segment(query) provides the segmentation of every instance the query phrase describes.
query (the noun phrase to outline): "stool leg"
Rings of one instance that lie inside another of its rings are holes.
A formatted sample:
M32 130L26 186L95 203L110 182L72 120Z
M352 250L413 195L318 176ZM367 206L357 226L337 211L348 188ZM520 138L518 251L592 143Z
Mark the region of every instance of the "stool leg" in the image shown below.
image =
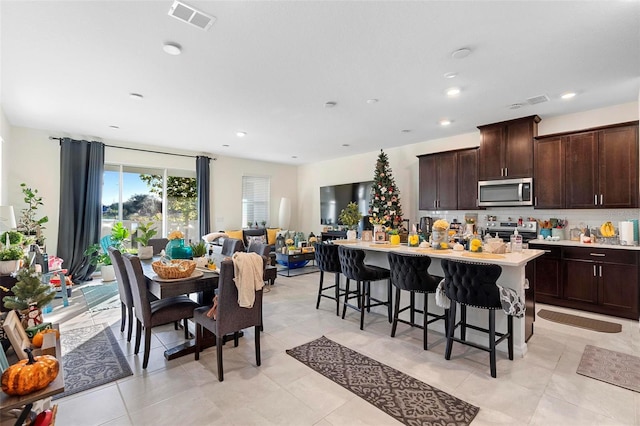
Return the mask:
M398 288L396 288L395 309L393 320L392 324L391 337L395 337L397 327L400 304L401 290Z
M363 285L363 289L367 296L367 302L366 304L367 312L370 312L371 302L371 282L365 282Z
M339 286L340 282L340 275L339 273L335 273L335 290L336 310L336 315L339 315L339 305L340 299L339 301L340 294L340 290Z
M389 323L393 322L392 321L392 289L391 280L390 277L387 281L387 293L388 297L387 297L388 317Z
M415 324L415 294L416 293L412 292L410 294L410 321L413 328L413 324Z
M428 314L427 316L428 308L428 293L424 293L423 317L423 349L426 350L428 349L427 333L428 319Z
M343 310L342 315L342 319L346 318L345 317L346 310L349 296L349 285L350 281L348 277L346 280L346 288L344 297Z
M361 295L360 324L360 330L363 330L364 322L365 306L368 310L369 308L369 304L365 304L365 299L367 298L368 294L367 289L371 287L366 284L370 284L367 282L363 282ZM360 289L360 281L358 285Z
M491 376L496 379L496 354L495 331L495 309L489 309L489 334L490 342L489 340L490 356L490 362Z
M466 305L461 305L461 338L462 340L466 340Z
M513 361L513 339L514 341L513 334L513 316L509 315L507 319L508 330L509 336L507 341L508 343L508 351L509 359Z
M320 270L320 276L318 292L316 307L316 309L319 309L320 299L321 301L321 296L323 288L324 271L322 270Z
M449 318L449 325L446 332L447 338L446 348L445 353L445 359L450 360L452 348L453 341L453 337L455 325L456 309L456 303L452 299L450 303L449 313L450 317Z

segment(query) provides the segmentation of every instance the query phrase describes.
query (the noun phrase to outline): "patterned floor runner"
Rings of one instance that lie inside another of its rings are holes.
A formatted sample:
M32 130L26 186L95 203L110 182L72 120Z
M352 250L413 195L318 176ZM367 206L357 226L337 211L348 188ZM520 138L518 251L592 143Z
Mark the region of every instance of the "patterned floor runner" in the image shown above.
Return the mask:
M342 386L406 425L469 425L478 412L479 408L390 367L339 344L323 336L319 339L286 351L289 355Z
M602 381L640 393L640 358L624 353L609 350L587 344L576 373Z

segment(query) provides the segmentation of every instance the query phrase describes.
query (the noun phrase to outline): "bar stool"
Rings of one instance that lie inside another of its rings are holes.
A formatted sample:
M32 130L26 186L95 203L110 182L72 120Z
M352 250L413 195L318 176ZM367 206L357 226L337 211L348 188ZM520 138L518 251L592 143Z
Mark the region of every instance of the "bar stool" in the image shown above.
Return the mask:
M323 297L336 301L336 315L339 315L340 301L340 296L345 293L340 293L340 281L341 267L338 249L337 245L322 243L314 243L315 255L315 260L317 265L320 270L320 276L316 308L319 309L319 305L322 297ZM334 284L323 288L324 274L326 272L334 274ZM323 291L333 289L334 290L333 294L323 294Z
M502 271L501 267L496 265L460 262L444 259L441 262L445 278L444 289L447 296L450 300L449 317L445 357L448 361L451 355L452 345L454 341L486 351L490 353L490 362L491 376L496 378L496 345L506 339L508 344L508 358L513 361L513 315L507 315L507 333L499 333L495 331L495 311L502 308L499 289L497 285L497 281ZM489 328L485 329L478 326L467 324L466 319L466 306L487 309L489 313ZM466 340L466 327L489 334L489 347L483 346ZM460 304L461 314L461 320L456 324L456 304ZM453 337L455 330L459 325L461 329L460 338Z
M364 250L358 249L348 248L344 246L339 246L339 256L342 273L347 277L342 317L344 320L347 306L360 312L360 329L363 330L364 324L364 314L365 310L370 311L371 307L384 305L388 307L388 319L391 324L392 320L391 289L390 271L385 268L364 264L365 254ZM371 281L387 280L387 300L383 301L371 297ZM349 291L350 280L354 280L358 283L355 291ZM358 304L354 305L347 303L351 298L357 298Z
M423 329L423 348L427 351L427 325L440 320L445 320L445 335L448 328L448 309L441 315L428 312L428 295L435 292L442 277L430 275L428 269L431 263L431 258L427 256L395 253L389 251L388 258L390 269L391 283L396 287L395 304L391 337L395 337L398 322ZM401 290L410 291L410 304L400 309ZM415 293L422 293L424 297L423 310L415 309ZM399 319L399 314L407 310L410 314L410 321ZM423 323L419 324L415 322L415 312L423 314Z

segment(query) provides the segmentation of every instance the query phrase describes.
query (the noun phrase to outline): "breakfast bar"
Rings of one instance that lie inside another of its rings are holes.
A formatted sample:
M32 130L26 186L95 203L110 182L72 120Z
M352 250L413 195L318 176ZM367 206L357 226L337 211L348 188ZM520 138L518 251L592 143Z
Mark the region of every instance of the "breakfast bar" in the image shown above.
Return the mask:
M525 249L521 252L500 254L486 253L474 253L467 251L456 251L449 249L438 250L430 248L409 247L405 245L377 244L369 242L342 240L336 240L334 244L346 244L350 247L361 249L367 252L365 262L369 264L388 268L387 253L391 251L409 254L423 255L433 258L429 271L432 275L444 276L439 259L445 259L477 263L501 265L502 271L497 284L515 290L523 301L525 301L525 290L528 285L525 275L525 267L527 263L544 254L544 250ZM514 318L514 353L518 356L524 356L527 351L527 345L525 341L525 318ZM483 312L477 312L473 309L469 309L467 316L468 321L473 324L483 324L488 320ZM486 342L486 336L467 329L468 339L477 343ZM506 316L498 314L496 318L496 326L498 330L506 328ZM441 322L435 322L429 326L444 334L444 328ZM384 296L377 291L382 291L382 287L372 286L372 295ZM497 350L506 350L500 345ZM435 306L435 302L429 302L431 306Z

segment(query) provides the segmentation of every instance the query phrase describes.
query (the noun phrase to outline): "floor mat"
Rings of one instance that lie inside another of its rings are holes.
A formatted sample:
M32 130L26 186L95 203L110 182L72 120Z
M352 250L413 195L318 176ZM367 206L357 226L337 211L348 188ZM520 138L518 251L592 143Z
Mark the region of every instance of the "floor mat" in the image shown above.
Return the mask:
M609 350L587 344L576 373L592 378L634 391L640 393L640 358L624 353Z
M612 333L619 333L623 329L621 324L598 320L574 315L542 309L536 314L541 318L554 322L586 329L599 332Z

